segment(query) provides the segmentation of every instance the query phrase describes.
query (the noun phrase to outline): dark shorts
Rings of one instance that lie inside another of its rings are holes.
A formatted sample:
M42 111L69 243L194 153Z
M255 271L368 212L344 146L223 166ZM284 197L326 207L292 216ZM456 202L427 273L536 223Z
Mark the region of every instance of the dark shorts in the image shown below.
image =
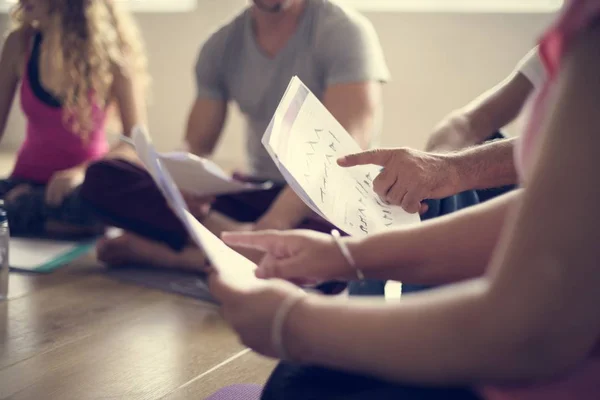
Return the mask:
M11 236L47 236L46 223L50 221L68 224L75 227L86 228L94 228L100 224L92 209L80 198L80 186L64 199L63 203L59 207L48 206L45 201L46 185L23 179L11 177L0 181L0 198L4 199L9 192L20 185L27 185L31 188L13 201L5 202L5 208L7 212Z

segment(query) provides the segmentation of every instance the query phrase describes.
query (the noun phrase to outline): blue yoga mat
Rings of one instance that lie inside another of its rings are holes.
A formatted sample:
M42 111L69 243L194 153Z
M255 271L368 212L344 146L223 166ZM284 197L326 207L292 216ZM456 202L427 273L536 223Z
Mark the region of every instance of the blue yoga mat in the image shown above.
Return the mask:
M49 273L59 268L63 267L92 250L95 243L95 239L79 241L54 240L50 239L27 238L10 238L9 249L9 262L11 270L20 272Z

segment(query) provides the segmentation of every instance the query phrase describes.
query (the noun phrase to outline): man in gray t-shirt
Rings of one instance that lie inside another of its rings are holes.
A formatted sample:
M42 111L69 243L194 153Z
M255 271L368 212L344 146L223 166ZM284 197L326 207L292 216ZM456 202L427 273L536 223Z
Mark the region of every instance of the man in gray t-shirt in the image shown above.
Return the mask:
M325 0L253 0L253 4L233 20L212 34L201 49L195 70L198 92L188 122L186 139L189 150L200 156L210 156L222 132L229 102L236 102L246 119L246 139L251 178L258 180L273 180L277 185L273 189L230 196L219 196L212 205L213 212L209 214L203 200L187 198L191 212L216 234L228 230L301 228L328 231L333 227L324 221L312 218L312 212L289 188L261 144L261 138L291 78L297 74L363 148L375 145L379 133L381 113L381 88L389 75L377 36L372 26L362 15ZM197 269L205 260L202 251L187 244L187 233L163 201L150 177L136 166L115 162L99 162L93 169L96 182L111 182L111 196L89 195L111 223L128 231L117 238L106 239L97 247L99 259L109 264L135 264ZM142 208L129 209L121 204L143 204ZM257 261L260 254L242 252Z
M214 32L201 48L196 65L197 98L190 116L187 134L187 141L191 151L204 157L211 154L222 131L228 104L235 101L245 118L246 126L245 139L251 177L286 183L261 143L262 136L291 78L296 74L325 105L362 147L370 147L378 138L381 114L381 85L390 78L378 38L370 22L364 16L326 0L254 0L252 4L233 20ZM263 228L291 228L308 215L308 210L289 189L283 191L259 224Z

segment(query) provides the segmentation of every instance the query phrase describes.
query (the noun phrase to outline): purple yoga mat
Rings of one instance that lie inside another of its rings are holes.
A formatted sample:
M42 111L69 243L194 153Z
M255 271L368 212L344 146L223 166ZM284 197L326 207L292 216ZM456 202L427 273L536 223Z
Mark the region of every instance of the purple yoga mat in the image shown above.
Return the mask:
M115 267L107 269L107 274L112 277L121 281L181 295L216 304L216 300L210 294L203 275L198 273L134 266L127 266L125 267Z
M237 384L222 389L204 400L260 400L261 395L262 391L262 386L254 384Z

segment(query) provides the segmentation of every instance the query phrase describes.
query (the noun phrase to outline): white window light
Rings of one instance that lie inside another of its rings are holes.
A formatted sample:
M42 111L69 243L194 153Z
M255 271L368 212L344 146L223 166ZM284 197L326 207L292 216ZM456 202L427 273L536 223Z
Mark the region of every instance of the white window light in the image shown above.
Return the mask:
M557 11L563 5L563 0L333 0L340 4L349 6L361 11L390 12L399 12L464 13L545 13Z
M166 13L177 12L187 12L196 9L197 4L197 0L115 0L124 4L131 12L162 12ZM0 12L5 13L9 11L17 2L19 0L0 0Z

